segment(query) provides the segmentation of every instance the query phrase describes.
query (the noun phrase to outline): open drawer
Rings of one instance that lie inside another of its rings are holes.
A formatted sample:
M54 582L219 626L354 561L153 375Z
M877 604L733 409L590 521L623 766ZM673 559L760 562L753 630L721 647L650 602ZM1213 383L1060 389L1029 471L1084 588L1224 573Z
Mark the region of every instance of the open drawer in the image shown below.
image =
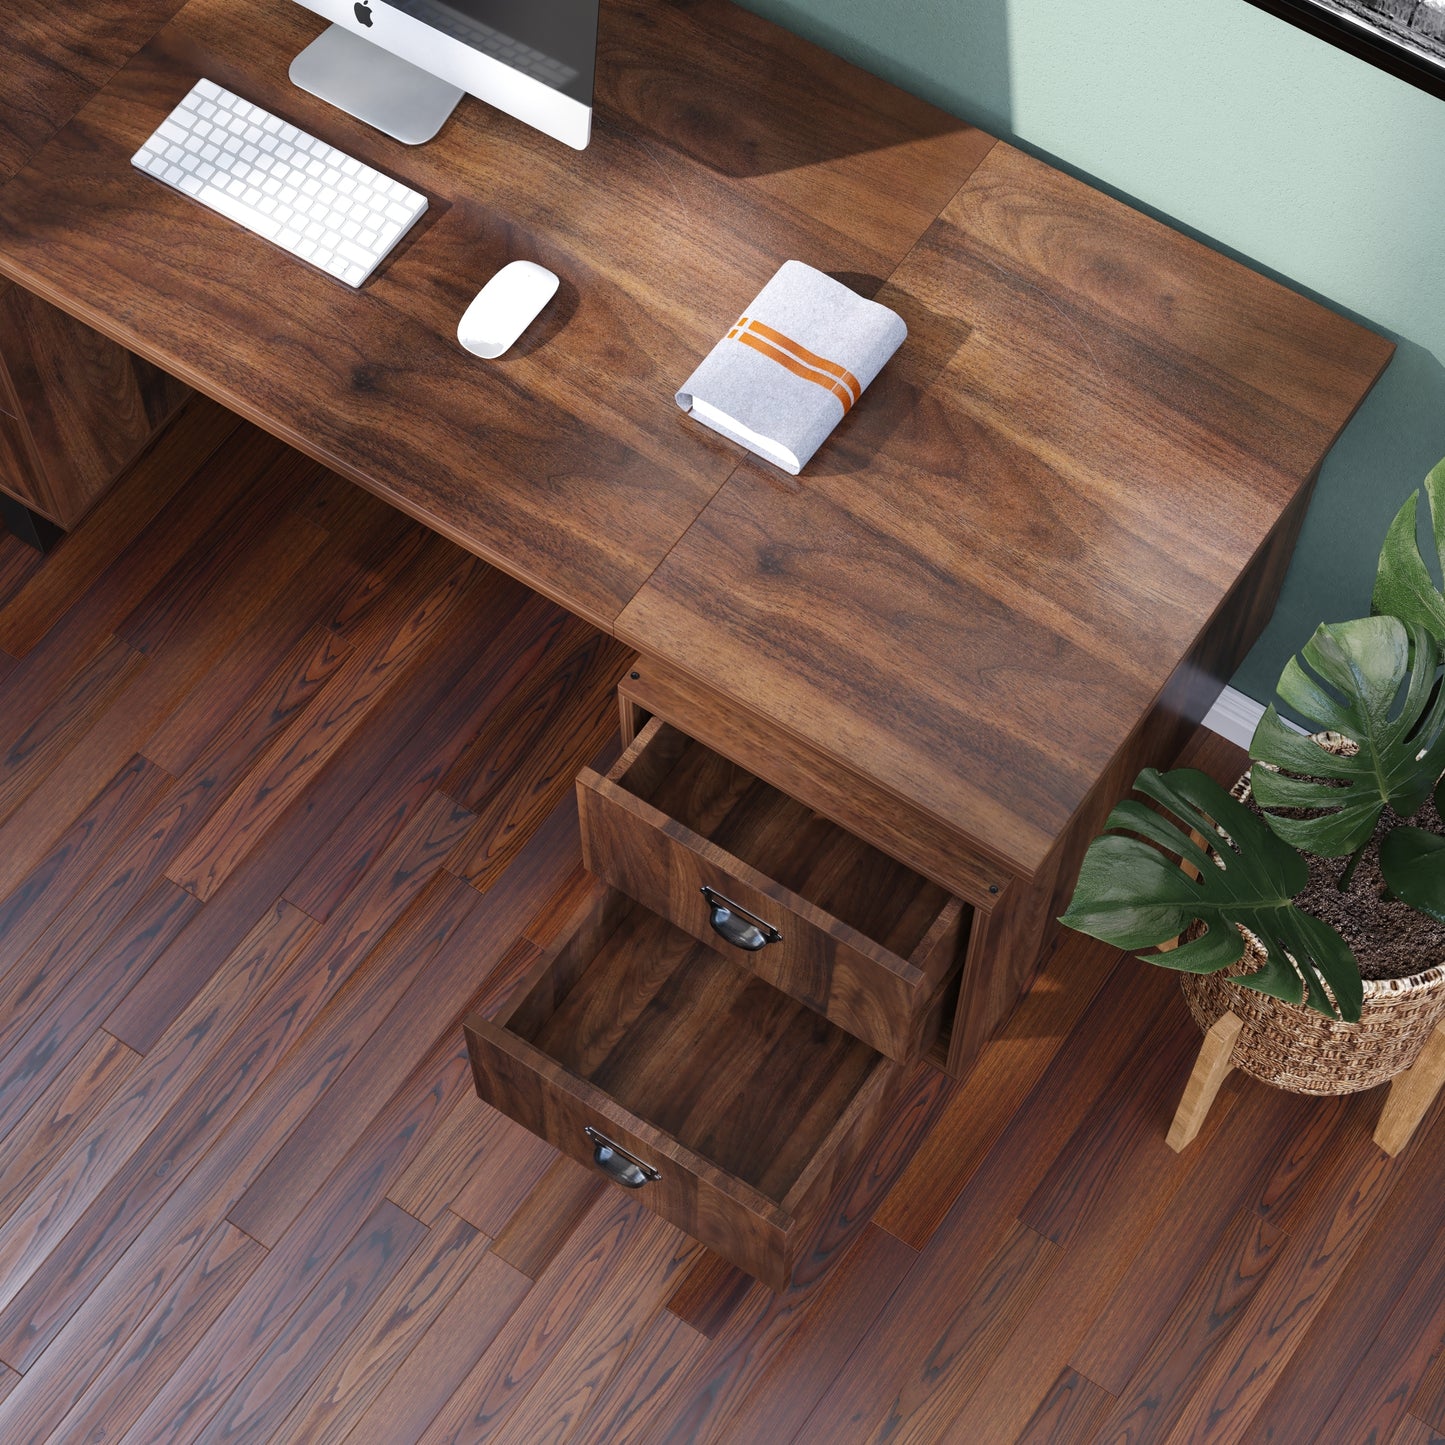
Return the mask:
M577 778L584 860L591 871L895 1060L912 1060L930 1046L939 1029L942 991L962 966L973 909L937 885L662 720L652 719L605 777L587 768Z
M837 1183L875 1134L901 1080L904 1068L624 895L598 883L566 939L534 967L508 1009L495 1018L469 1017L465 1030L478 1093L484 1100L577 1159L634 1189L653 1210L775 1289L782 1289Z

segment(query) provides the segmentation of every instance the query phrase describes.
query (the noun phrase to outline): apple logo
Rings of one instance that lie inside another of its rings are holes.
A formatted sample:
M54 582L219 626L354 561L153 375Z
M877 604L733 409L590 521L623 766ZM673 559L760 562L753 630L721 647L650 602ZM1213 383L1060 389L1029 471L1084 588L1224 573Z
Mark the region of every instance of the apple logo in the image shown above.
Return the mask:
M357 0L354 6L354 10L357 21L364 26L369 27L373 24L372 12L365 0Z

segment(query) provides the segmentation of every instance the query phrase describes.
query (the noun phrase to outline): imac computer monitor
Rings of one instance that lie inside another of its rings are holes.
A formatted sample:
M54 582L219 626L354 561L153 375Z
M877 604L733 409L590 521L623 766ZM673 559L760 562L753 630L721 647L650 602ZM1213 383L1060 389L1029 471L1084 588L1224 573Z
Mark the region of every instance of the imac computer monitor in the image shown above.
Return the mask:
M434 136L464 93L474 95L577 150L587 146L590 133L599 0L356 0L298 0L333 24L294 60L290 74L295 84L406 143L419 144Z

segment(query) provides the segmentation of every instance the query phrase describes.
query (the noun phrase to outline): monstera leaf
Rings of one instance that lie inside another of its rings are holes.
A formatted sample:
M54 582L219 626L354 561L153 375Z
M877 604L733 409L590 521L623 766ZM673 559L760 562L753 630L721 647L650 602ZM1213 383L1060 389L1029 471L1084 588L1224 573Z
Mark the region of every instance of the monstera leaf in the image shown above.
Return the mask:
M1308 883L1307 863L1258 817L1205 775L1187 768L1163 774L1149 768L1139 775L1134 788L1167 809L1168 817L1130 798L1116 806L1106 822L1106 832L1089 846L1073 898L1061 923L1119 947L1134 950L1167 943L1199 920L1207 929L1201 937L1147 959L1168 968L1199 973L1216 972L1241 960L1245 947L1236 925L1242 925L1260 939L1268 955L1265 967L1236 982L1293 1003L1305 1003L1327 1016L1358 1020L1363 990L1353 952L1331 927L1299 909L1292 900ZM1197 870L1197 878L1182 869L1177 859ZM1208 850L1190 832L1209 841Z
M1445 598L1437 587L1421 554L1417 538L1417 514L1419 489L1408 498L1394 518L1381 551L1372 599L1373 612L1397 617L1407 624L1415 623L1424 627L1438 643L1445 643ZM1445 461L1440 462L1427 476L1423 485L1430 510L1434 548L1440 564L1445 569Z
M1445 838L1418 828L1398 827L1385 834L1380 851L1381 871L1390 890L1400 900L1440 921L1445 921Z
M1325 857L1340 857L1358 850L1370 837L1387 803L1402 817L1410 817L1424 803L1445 767L1445 690L1436 691L1437 650L1423 626L1381 616L1319 627L1301 653L1313 676L1295 658L1288 663L1277 687L1280 698L1321 730L1337 733L1359 746L1354 756L1330 754L1310 739L1289 730L1271 704L1258 726L1249 749L1256 762L1251 775L1255 799L1268 814L1271 828L1286 841ZM1274 809L1314 809L1314 817L1282 817Z
M1380 866L1386 885L1394 896L1438 921L1445 922L1445 838L1422 829L1402 826L1390 830L1381 841ZM1437 810L1445 816L1445 779L1436 786L1435 801Z

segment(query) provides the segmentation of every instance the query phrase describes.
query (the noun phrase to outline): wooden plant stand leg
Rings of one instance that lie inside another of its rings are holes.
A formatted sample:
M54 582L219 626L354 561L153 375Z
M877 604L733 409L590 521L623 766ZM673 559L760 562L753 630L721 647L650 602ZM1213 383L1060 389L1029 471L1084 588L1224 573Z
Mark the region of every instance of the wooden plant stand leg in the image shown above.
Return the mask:
M1392 1079L1388 1096L1374 1135L1374 1142L1393 1158L1406 1145L1445 1081L1445 1024L1439 1024L1431 1033L1414 1065Z
M1186 1084L1166 1141L1173 1150L1180 1151L1196 1137L1223 1083L1232 1069L1231 1054L1243 1022L1231 1011L1226 1011L1205 1034L1195 1065Z

